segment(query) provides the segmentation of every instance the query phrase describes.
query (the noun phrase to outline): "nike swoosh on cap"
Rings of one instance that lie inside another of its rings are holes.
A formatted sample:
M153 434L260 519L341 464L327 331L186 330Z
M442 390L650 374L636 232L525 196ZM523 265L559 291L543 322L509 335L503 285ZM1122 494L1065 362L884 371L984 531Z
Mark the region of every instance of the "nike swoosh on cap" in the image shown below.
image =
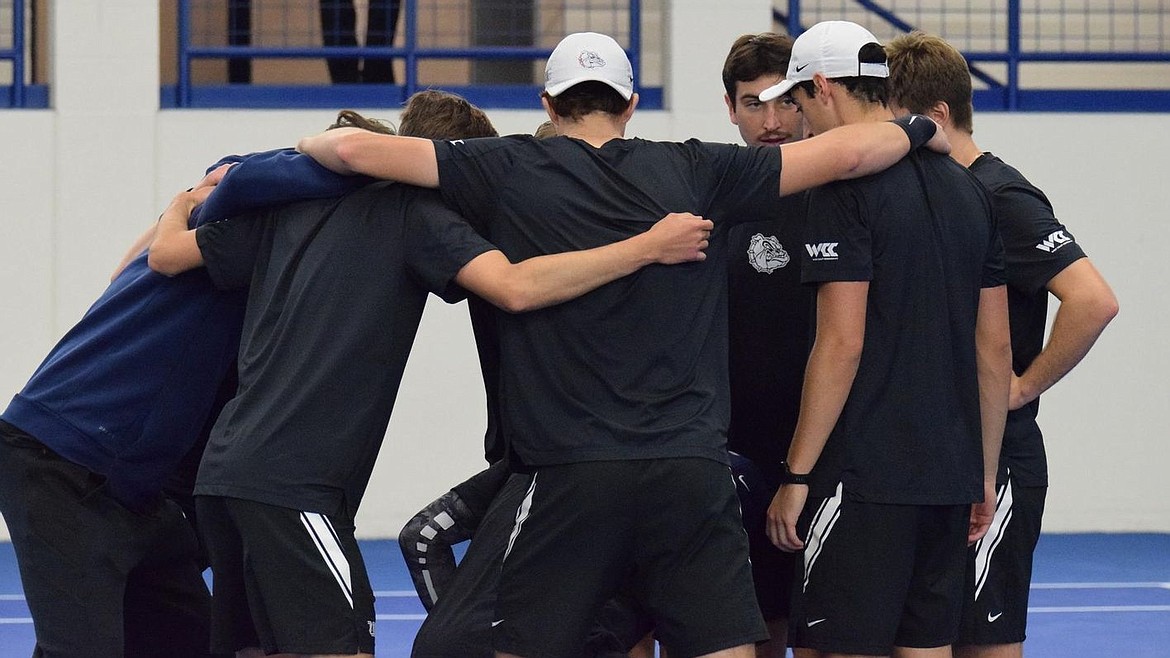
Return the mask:
M795 67L795 72L800 72L809 65L809 63L805 63L805 64Z

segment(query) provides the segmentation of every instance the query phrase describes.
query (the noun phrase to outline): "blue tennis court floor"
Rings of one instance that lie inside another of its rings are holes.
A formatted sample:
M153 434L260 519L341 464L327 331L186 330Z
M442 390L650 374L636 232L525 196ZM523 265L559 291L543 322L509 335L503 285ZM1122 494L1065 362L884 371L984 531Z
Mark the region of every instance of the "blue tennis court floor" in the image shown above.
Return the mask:
M1170 658L1170 534L1044 534L1038 547L1030 605L1029 638L1025 646L1027 658ZM396 544L386 540L362 542L363 552L377 596L378 658L407 658L411 644L425 614L412 588ZM0 542L0 658L26 658L31 655L34 639L32 624L22 594L11 544Z

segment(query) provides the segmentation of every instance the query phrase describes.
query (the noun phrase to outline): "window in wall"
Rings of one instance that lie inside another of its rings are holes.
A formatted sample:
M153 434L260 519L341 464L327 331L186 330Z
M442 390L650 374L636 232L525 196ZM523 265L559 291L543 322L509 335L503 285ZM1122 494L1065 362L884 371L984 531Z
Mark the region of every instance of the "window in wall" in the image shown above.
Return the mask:
M44 21L37 21L38 17L44 15L46 0L0 0L0 107L15 108L43 108L48 106L47 87L41 82L45 79L43 51L44 36L42 32Z
M400 102L418 89L437 87L455 91L484 107L538 108L545 59L566 33L587 30L609 33L627 48L635 65L642 106L662 107L663 0L273 0L162 0L163 107L324 107L385 105Z

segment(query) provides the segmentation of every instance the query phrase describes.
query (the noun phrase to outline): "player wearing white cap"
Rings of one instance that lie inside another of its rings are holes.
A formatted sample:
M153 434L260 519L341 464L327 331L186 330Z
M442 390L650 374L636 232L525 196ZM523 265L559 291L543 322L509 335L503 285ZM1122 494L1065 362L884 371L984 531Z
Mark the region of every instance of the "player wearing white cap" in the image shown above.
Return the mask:
M917 151L876 176L830 184L810 192L801 279L818 285L816 335L806 372L801 407L780 490L769 512L769 530L777 544L790 550L803 549L803 568L790 619L790 643L817 655L906 655L947 657L958 632L967 542L985 533L994 507L995 466L1006 415L1010 362L1002 247L989 200L981 184L948 157ZM872 34L855 23L832 21L816 24L796 40L785 81L759 94L763 100L791 92L813 132L888 120L886 55Z
M726 230L731 221L767 213L784 193L881 170L936 134L926 120L853 126L776 150L722 144L653 142L623 137L637 103L629 61L618 43L603 34L581 33L567 36L548 59L543 104L561 136L543 140L528 136L448 142L404 139L369 140L354 132L305 138L298 147L335 171L363 173L441 189L446 202L477 224L511 258L556 252L640 232L665 208L693 211L715 222L705 263L650 269L618 280L558 309L501 318L501 399L513 458L535 476L521 505L504 562L493 639L498 656L576 657L598 607L632 576L634 596L653 618L658 636L674 656L752 656L752 643L767 638L755 600L736 496L728 468L725 436L728 413L726 287Z

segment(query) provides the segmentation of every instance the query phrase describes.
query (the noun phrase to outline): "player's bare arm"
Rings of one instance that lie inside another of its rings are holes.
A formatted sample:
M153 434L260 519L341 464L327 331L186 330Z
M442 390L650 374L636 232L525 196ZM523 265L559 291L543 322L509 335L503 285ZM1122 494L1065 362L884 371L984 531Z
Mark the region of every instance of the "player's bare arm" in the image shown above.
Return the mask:
M805 474L812 472L844 407L859 366L864 342L869 282L827 282L819 287L817 295L817 328L806 371L797 423L786 461L791 472ZM793 551L803 548L803 543L796 530L796 524L808 496L808 485L788 484L779 489L768 510L767 531L772 542L782 550Z
M153 223L140 235L139 235L124 254L112 273L110 277L112 283L131 261L149 247L154 238L157 225L157 223Z
M513 265L501 251L490 251L474 259L462 268L456 277L456 282L504 310L511 312L524 312L567 301L651 264L677 264L704 260L713 223L690 213L672 213L657 222L646 232L609 245L586 250L534 257Z
M905 156L911 150L910 132L893 122L866 122L840 126L809 139L781 146L782 166L779 186L781 195L792 194L836 180L855 178L868 175L884 170ZM950 146L944 131L936 128L923 146L941 153L949 153ZM929 119L920 115L911 115L915 122L929 122L933 126Z
M203 265L203 258L196 241L196 230L188 228L191 212L206 200L232 164L224 164L209 173L192 188L175 196L157 222L153 240L149 246L148 263L151 269L167 276L172 276Z
M1007 414L1007 404L1011 378L1011 348L1006 285L981 289L976 330L976 353L980 402L984 467L984 502L973 504L969 529L968 541L973 543L985 535L995 514L996 498L995 487L1001 446Z
M438 165L433 142L427 139L379 134L356 128L340 128L303 138L298 143L297 150L311 157L323 166L339 174L364 174L372 177L412 184L420 187L437 188L439 183Z
M1033 401L1059 381L1083 359L1109 323L1119 312L1118 302L1110 286L1087 258L1081 258L1069 265L1048 282L1048 290L1061 301L1054 318L1048 342L1042 351L1019 377L1013 376L1009 404L1011 410L1017 409Z

